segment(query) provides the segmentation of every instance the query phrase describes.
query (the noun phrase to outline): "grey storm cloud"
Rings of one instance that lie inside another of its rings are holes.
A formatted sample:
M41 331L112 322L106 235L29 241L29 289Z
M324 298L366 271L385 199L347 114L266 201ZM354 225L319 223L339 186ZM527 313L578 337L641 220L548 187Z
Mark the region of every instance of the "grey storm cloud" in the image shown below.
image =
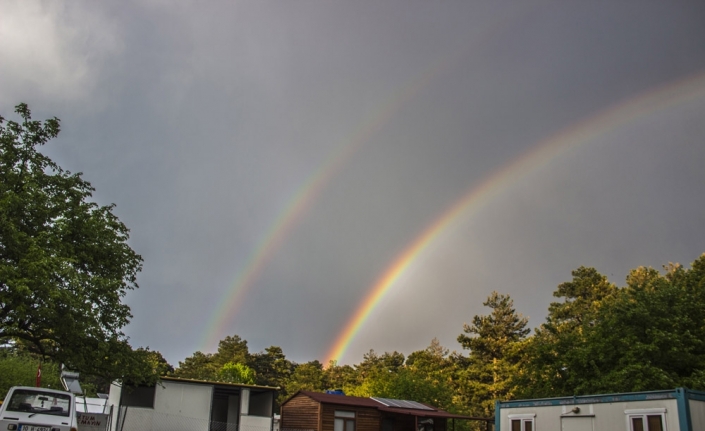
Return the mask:
M687 265L705 251L703 184L705 89L698 77L705 72L705 6L700 2L525 2L518 6L506 3L394 1L316 2L124 2L118 3L17 1L0 4L0 113L10 119L13 105L27 101L36 118L60 117L63 131L45 150L64 168L82 173L96 188L95 199L102 204L115 203L117 216L131 229L130 245L146 259L137 290L125 297L135 316L126 330L133 344L159 350L174 365L197 350L214 351L218 339L237 333L255 352L276 344L294 361L323 360L376 282L414 241L465 195L551 138L649 94L690 82L693 95L665 101L566 148L493 191L491 198L456 219L424 249L376 305L340 360L356 364L367 350L409 352L426 347L435 336L449 349L460 349L455 339L492 291L509 293L533 327L542 323L553 291L577 266L593 266L620 285L629 270L640 265L657 267L674 260ZM240 293L237 280L252 271Z

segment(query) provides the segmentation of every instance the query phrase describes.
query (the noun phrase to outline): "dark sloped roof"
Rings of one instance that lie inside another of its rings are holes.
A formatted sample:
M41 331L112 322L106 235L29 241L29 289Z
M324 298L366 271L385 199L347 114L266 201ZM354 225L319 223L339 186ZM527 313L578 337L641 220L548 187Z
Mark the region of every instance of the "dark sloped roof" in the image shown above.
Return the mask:
M447 412L439 409L429 410L410 409L404 408L390 407L384 406L380 404L378 408L380 411L389 412L402 415L408 415L421 417L438 418L446 418L469 419L475 419L468 416L459 415Z
M344 406L365 407L374 408L385 412L403 415L408 415L421 417L440 418L475 419L471 417L467 416L453 414L436 408L427 404L423 404L433 410L425 410L393 407L389 407L371 398L358 397L323 393L319 392L305 391L299 391L282 404L285 404L298 395L304 395L320 403L333 404Z
M382 405L370 398L358 397L351 396L330 394L310 391L300 391L296 394L302 394L316 401L331 404L379 408Z

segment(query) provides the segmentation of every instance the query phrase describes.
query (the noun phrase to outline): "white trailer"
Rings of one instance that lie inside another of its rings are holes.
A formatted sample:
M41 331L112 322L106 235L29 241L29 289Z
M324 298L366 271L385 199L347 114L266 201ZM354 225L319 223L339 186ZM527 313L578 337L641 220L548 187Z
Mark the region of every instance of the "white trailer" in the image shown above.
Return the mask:
M129 387L124 388L117 384L111 385L108 404L114 406L110 431L271 431L272 427L277 389L272 387L205 381L167 377L162 377L159 383L151 386Z
M705 392L690 390L682 387L672 390L553 398L509 401L497 401L495 405L495 431L705 431Z

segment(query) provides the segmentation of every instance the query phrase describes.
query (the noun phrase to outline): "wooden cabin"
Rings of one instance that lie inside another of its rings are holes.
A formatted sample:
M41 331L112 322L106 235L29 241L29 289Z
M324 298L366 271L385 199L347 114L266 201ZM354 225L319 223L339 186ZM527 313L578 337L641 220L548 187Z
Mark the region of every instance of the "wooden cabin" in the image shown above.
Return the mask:
M450 413L425 404L412 401L380 398L368 398L347 396L339 394L299 391L281 405L281 431L294 429L299 430L324 431L453 431L456 419L475 419L469 417Z

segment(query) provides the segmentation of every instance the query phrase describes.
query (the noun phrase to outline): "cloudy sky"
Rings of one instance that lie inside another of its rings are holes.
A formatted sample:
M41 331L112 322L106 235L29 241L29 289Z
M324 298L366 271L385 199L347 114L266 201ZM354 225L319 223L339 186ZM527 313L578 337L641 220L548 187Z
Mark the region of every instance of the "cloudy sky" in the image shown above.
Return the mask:
M578 266L593 266L620 286L630 268L678 262L688 265L705 251L705 3L668 1L516 2L444 1L124 1L120 2L7 0L0 3L0 114L10 119L15 104L26 101L38 120L55 116L62 120L62 134L43 150L65 168L80 173L97 188L94 198L101 204L116 203L115 213L131 230L130 245L145 258L138 289L125 297L135 316L126 330L133 345L160 350L174 366L197 350L212 353L223 336L236 334L248 341L252 353L276 344L293 361L328 360L337 344L340 363L357 364L367 350L411 352L426 347L435 336L450 350L461 349L455 340L474 315L488 312L481 304L492 291L510 294L533 328L543 321L555 288Z

